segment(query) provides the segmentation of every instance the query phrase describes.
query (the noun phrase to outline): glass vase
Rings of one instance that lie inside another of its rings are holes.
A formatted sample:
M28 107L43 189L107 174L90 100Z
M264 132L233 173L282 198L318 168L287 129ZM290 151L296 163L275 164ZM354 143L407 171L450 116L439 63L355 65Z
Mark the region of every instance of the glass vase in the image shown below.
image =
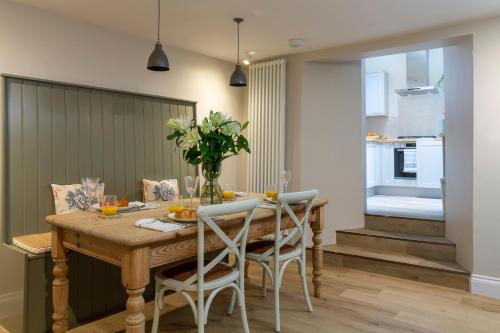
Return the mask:
M202 173L205 179L205 181L201 189L200 203L203 205L209 205L218 204L222 203L222 190L220 185L218 179L221 173L221 162L208 162L202 164Z

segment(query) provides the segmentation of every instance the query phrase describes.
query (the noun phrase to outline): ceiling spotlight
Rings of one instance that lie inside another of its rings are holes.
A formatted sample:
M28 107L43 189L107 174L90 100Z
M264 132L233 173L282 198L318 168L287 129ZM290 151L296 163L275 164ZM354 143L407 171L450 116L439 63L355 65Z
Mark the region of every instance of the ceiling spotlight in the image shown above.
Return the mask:
M245 56L242 62L243 62L244 65L250 65L252 61L252 57L256 54L256 52L250 51L245 53Z
M304 39L300 38L293 38L288 40L289 44L290 47L294 47L294 48L302 46L304 43Z

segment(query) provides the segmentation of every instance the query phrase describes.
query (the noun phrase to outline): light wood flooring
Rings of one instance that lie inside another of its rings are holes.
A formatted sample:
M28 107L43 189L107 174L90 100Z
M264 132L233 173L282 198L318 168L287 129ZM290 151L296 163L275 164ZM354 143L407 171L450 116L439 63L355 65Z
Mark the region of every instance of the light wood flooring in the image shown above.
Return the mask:
M355 270L325 266L323 276L322 299L312 298L315 312L307 313L295 266L290 265L285 275L281 297L282 332L336 332L340 333L359 332L415 332L436 333L485 332L491 333L500 332L500 301L488 298L472 295L464 291ZM247 295L247 310L251 332L273 332L273 294L270 289L265 299L260 293L261 269L254 264L250 265L250 278L246 285ZM160 321L160 332L196 332L191 311L183 298L176 295L166 297L166 307ZM224 314L230 295L226 293L217 297L211 310L205 332L242 332L239 310L230 316ZM71 330L72 333L123 332L124 313L120 313ZM147 303L145 312L148 322L145 332L150 332L153 303Z

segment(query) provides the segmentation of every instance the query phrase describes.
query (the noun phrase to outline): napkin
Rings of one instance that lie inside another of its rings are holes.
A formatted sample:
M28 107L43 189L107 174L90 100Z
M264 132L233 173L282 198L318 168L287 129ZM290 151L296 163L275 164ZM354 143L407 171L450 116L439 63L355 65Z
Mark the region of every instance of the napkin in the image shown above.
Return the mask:
M155 218L144 218L146 219L141 219L135 222L135 226L148 229L164 232L168 232L180 229L183 227L175 223L164 222L159 220Z
M234 195L238 197L243 197L248 195L248 193L246 192L234 192Z
M261 203L257 206L260 208L266 209L270 209L274 210L276 209L276 205L275 204L265 203Z
M129 202L129 207L137 208L141 210L151 209L155 209L160 208L160 205L157 203L146 203L138 201L132 201L134 202Z

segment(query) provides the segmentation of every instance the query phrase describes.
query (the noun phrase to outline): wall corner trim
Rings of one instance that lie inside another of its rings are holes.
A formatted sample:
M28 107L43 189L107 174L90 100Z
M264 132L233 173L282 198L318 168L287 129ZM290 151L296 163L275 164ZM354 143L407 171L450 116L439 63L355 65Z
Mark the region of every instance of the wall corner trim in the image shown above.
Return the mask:
M495 298L500 299L500 278L491 277L487 276L472 274L471 277L471 293Z

